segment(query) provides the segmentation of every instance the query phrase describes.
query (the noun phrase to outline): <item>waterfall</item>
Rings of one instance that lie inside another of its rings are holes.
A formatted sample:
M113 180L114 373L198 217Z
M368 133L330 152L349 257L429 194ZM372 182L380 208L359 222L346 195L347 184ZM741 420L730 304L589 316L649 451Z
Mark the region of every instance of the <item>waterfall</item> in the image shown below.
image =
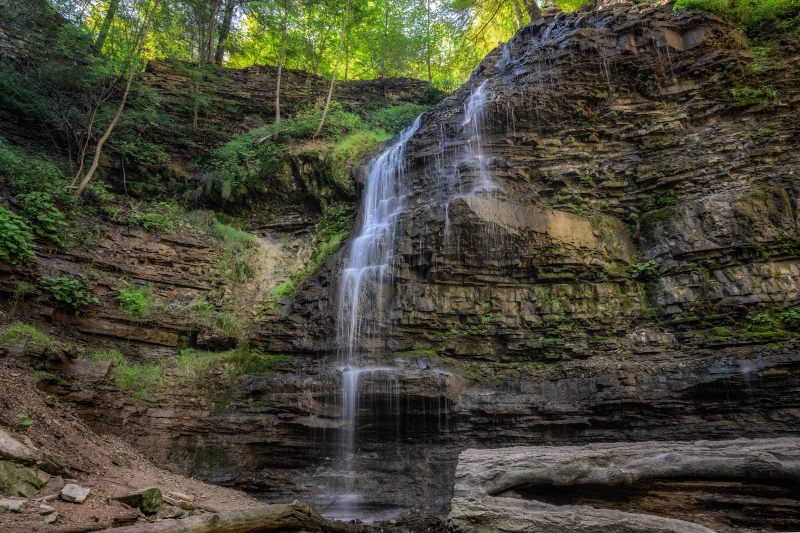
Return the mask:
M358 473L354 467L361 389L365 389L367 394L386 393L385 409L397 409L395 416L400 415L398 369L393 367L361 366L365 354L374 359L380 359L380 345L374 342L385 323L386 300L391 296L391 286L395 235L399 218L406 212L409 189L404 179L406 146L421 124L418 116L413 125L399 134L395 143L379 155L372 164L367 178L361 210L359 231L350 244L348 258L340 277L337 316L337 362L341 375L340 403L342 424L342 439L339 445L337 471L340 484L334 510L328 512L338 518L354 518L364 502L357 486ZM441 173L433 197L434 202L447 207L453 198L486 193L495 189L483 149L484 106L486 86L485 82L473 89L465 103L462 123L464 143L456 152L451 172ZM437 399L436 426L440 424L441 399Z
M355 475L352 464L356 437L360 379L362 375L390 371L394 369L372 367L360 368L355 366L360 347L359 343L363 334L376 332L383 323L384 288L391 282L391 271L394 252L394 237L398 219L406 210L406 188L403 182L405 147L408 140L418 129L420 121L418 116L413 125L402 132L395 143L381 154L371 165L367 180L361 212L362 219L359 233L351 243L347 263L340 277L337 324L338 357L342 373L341 408L344 430L344 437L339 452L340 469L348 482L347 492L341 494L337 512L343 519L353 516L353 508L361 499L353 484Z
M359 234L351 243L347 263L340 277L338 308L338 353L340 362L346 367L352 364L358 348L357 344L363 333L375 331L382 321L382 310L383 288L390 280L394 238L398 217L405 212L406 204L406 193L403 181L405 147L408 140L418 129L421 117L417 117L413 125L402 132L393 146L383 152L373 163L368 175L362 208L362 220Z

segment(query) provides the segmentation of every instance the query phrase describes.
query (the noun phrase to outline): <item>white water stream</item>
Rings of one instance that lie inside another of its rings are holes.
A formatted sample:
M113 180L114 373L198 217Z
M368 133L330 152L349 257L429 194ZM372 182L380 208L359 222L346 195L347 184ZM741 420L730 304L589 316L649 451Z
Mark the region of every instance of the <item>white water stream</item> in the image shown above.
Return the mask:
M338 362L341 373L341 412L343 427L343 439L338 453L339 471L345 483L336 499L336 518L356 518L362 499L357 487L358 472L354 472L353 459L357 452L356 447L360 386L365 377L383 382L384 388L396 396L388 405L396 404L400 395L396 377L390 375L398 370L392 367L358 367L357 363L369 336L378 334L385 321L386 300L390 294L395 235L399 218L405 214L410 187L404 182L406 144L419 128L420 116L413 125L401 133L394 144L382 153L371 165L364 194L359 232L350 245L347 263L341 274L338 298L337 330ZM453 198L494 190L483 147L482 135L486 82L473 89L465 104L463 122L465 144L458 154L456 165L469 167L474 174L464 181L457 171L447 173L446 183L439 182L436 201L443 201L447 207Z

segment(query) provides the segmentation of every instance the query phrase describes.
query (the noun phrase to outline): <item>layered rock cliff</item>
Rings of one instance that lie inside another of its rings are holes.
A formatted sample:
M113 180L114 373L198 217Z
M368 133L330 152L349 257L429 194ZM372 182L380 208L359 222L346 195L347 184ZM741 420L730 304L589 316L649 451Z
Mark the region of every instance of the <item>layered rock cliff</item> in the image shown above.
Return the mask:
M624 5L584 13L551 15L526 27L478 66L467 84L424 115L406 150L407 210L399 220L393 266L380 328L359 339L360 360L395 366L361 378L354 468L357 488L373 505L413 512L440 512L448 509L457 454L468 447L779 436L794 433L798 424L797 320L792 314L800 299L800 219L797 184L800 90L796 49L784 43L756 59L734 27L716 16L640 5ZM283 298L255 320L249 343L271 353L295 357L271 374L238 377L230 388L221 375L210 376L204 390L228 398L214 409L177 370L164 377L171 392L137 404L115 390L106 371L82 354L75 360L70 382L47 385L81 407L95 428L121 434L161 462L215 481L255 489L274 500L299 496L332 506L341 483L337 451L345 435L335 354L337 286L347 247L330 259L292 298ZM464 114L472 95L482 86L484 96L478 147ZM185 246L183 236L165 245L200 268L209 255L201 243ZM164 283L209 290L194 269ZM173 327L176 342L198 343L190 333ZM474 184L487 177L492 190L473 193ZM168 87L173 74L155 71ZM95 406L111 402L113 414Z

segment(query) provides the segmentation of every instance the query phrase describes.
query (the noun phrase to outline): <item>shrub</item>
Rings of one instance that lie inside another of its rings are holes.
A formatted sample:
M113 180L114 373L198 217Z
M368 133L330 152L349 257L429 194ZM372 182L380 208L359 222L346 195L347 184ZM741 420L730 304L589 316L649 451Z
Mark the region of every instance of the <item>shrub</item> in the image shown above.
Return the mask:
M116 299L123 311L131 318L142 318L149 315L153 301L152 289L149 287L138 287L134 288L120 288Z
M56 165L51 162L41 158L32 156L17 148L10 146L0 136L0 181L4 182L13 190L18 193L24 193L39 190L59 190L64 188L63 175Z
M98 299L93 296L94 283L89 276L85 274L81 274L76 277L61 276L57 277L41 277L38 281L41 286L50 292L57 301L70 305L74 309L77 315L80 308L91 303L97 303Z
M21 206L20 214L24 216L37 235L49 239L62 246L67 245L63 236L67 227L64 214L54 205L53 196L49 193L37 191L19 195L18 200Z
M23 219L7 209L0 207L0 260L9 261L13 263L26 260L31 259L35 256L33 249L35 247L33 234L29 231L30 229Z
M784 325L792 327L796 327L800 326L800 306L798 306L785 311L779 314L778 318Z
M712 12L732 19L737 22L742 24L749 36L758 40L769 40L775 36L774 28L787 32L796 34L800 32L800 3L795 0L677 0L674 6L674 10L693 9Z
M417 116L428 109L428 106L416 104L404 104L404 105L384 107L377 110L368 118L368 124L374 128L382 128L389 132L396 134L412 125Z
M172 234L178 226L186 222L185 215L182 208L176 205L165 202L159 202L145 208L143 211L131 214L128 218L130 224L140 226L149 231L164 234Z
M646 274L655 273L655 260L651 260L644 263L636 263L631 266L631 274L633 278L638 278Z

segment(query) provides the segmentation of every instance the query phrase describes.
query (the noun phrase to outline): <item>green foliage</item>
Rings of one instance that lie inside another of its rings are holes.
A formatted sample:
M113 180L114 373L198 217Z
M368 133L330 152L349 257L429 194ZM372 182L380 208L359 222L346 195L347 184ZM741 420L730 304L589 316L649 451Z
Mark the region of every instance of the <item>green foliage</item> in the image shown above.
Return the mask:
M793 328L796 328L800 327L800 306L781 312L778 316L778 320L786 326Z
M163 384L163 367L159 364L150 364L130 363L124 360L117 363L114 368L115 384L122 390L130 394L133 400L137 402L145 398L153 396L159 393Z
M57 165L45 159L29 154L22 150L8 145L2 137L0 137L0 182L4 183L13 191L17 193L28 193L36 191L46 191L51 192L63 189L65 185L63 175Z
M194 199L226 203L235 202L249 196L269 193L273 200L284 197L289 193L288 172L289 148L291 144L311 139L321 119L321 110L312 107L301 110L295 118L281 120L278 141L272 139L274 124L243 134L211 152L201 186L194 193ZM383 131L369 131L367 124L357 115L342 110L340 104L333 102L320 136L324 140L339 141L329 154L322 154L333 185L344 191L350 189L343 168L377 143L387 138Z
M21 413L16 416L20 419L20 426L17 432L25 433L28 427L34 424L34 420L30 418L28 414Z
M215 331L223 336L231 338L236 336L239 330L239 325L237 317L233 314L226 311L222 311L216 315L214 323Z
M767 106L773 104L777 101L777 91L771 86L761 86L759 87L735 87L730 89L730 97L734 100L736 104L748 106L754 105Z
M244 346L228 352L225 359L234 365L233 375L250 374L273 374L275 365L284 362L289 362L293 359L291 355L277 354L265 354L255 349Z
M34 326L29 324L13 324L6 329L0 337L0 344L7 346L11 344L15 344L23 340L31 344L36 345L42 348L47 352L51 352L54 347L54 342L51 337ZM25 351L29 350L28 344Z
M631 276L634 278L638 278L643 276L649 274L655 273L655 260L650 260L645 263L641 263L637 262L631 266Z
M428 106L417 104L404 104L404 105L384 107L376 110L368 117L367 121L370 126L374 128L381 128L393 134L396 134L412 125L416 117L428 109Z
M301 269L294 273L291 281L282 284L273 289L273 295L276 299L283 298L292 298L296 289L326 261L337 251L349 233L353 223L352 214L348 211L346 203L336 203L327 208L317 225L315 235L313 239L313 247L310 259L304 265ZM274 304L274 302L268 302L268 307Z
M185 213L181 207L167 202L159 202L135 211L127 217L130 224L140 226L149 231L162 234L172 234L178 227L186 222Z
M148 286L140 286L135 288L127 287L120 288L116 299L123 311L131 318L144 318L150 314L153 303L153 295L152 288Z
M191 348L182 350L178 353L177 366L189 374L196 376L221 364L229 364L231 369L230 374L232 382L238 375L247 374L272 374L276 365L281 363L290 362L294 358L290 355L278 354L267 354L247 346L241 346L234 349L220 352L200 351Z
M800 4L795 0L677 0L674 7L676 11L686 9L694 9L712 12L732 19L742 24L750 37L759 40L768 40L774 37L776 28L780 31L797 34L800 30Z
M55 206L53 196L46 192L35 191L30 193L20 194L17 198L21 207L20 214L25 217L37 235L49 239L62 246L67 245L64 236L67 229L67 225L64 214Z
M255 270L254 257L259 245L256 239L250 234L230 224L221 222L218 215L211 211L196 210L189 214L189 220L198 228L208 232L219 242L222 248L219 265L220 273L223 277L236 281L243 282L250 278Z
M57 301L70 305L74 309L77 315L80 308L91 303L97 303L98 299L92 295L95 284L93 280L85 274L80 274L75 277L64 276L54 277L42 277L38 279L39 285L48 290Z
M350 190L350 186L349 179L346 173L350 165L360 160L365 153L382 141L387 140L392 137L381 129L376 131L369 130L365 131L360 130L350 134L337 143L329 153L329 158L334 174L333 178L335 183L344 191Z
M34 237L30 230L29 226L23 221L23 219L7 209L0 207L0 260L7 261L14 263L31 259L35 256L33 249L35 246Z
M97 361L106 360L111 362L112 364L119 365L125 362L125 356L117 349L110 348L108 349L96 349L91 351L90 355L93 361Z
M274 288L272 291L273 296L277 299L283 298L287 298L291 299L293 297L295 288L292 282L283 283Z

